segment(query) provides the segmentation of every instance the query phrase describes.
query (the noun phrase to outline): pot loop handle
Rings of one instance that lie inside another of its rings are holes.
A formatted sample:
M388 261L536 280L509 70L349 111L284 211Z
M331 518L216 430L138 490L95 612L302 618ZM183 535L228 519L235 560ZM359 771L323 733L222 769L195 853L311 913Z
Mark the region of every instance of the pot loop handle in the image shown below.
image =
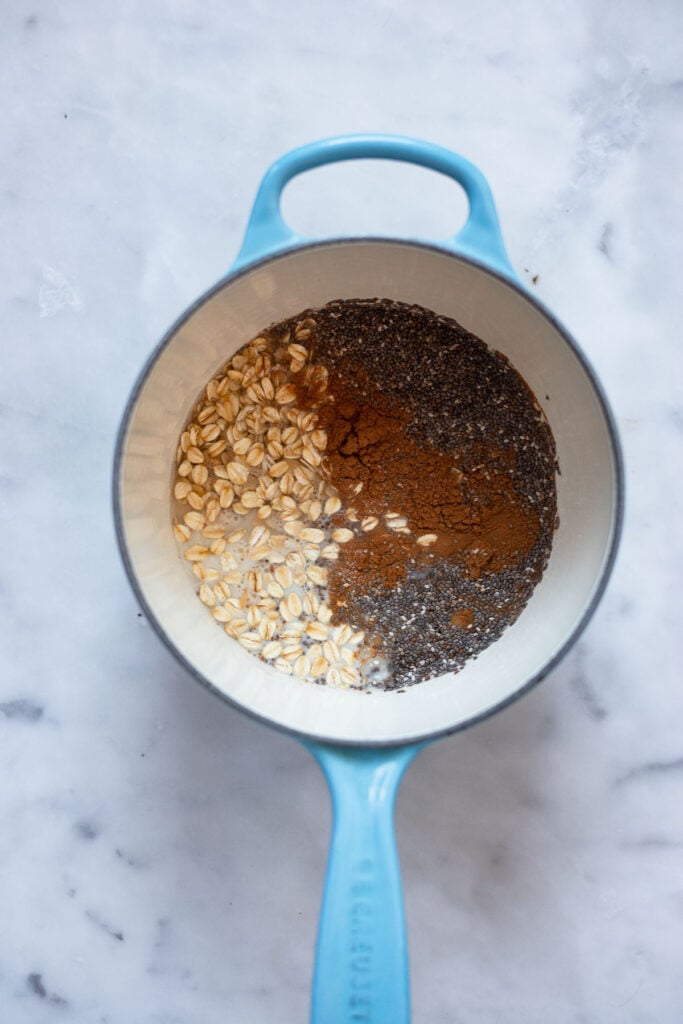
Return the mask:
M459 183L466 192L469 203L469 214L465 225L454 237L438 241L438 245L453 252L471 257L508 276L516 276L507 257L494 202L487 180L477 167L463 157L445 148L423 141L401 136L377 134L364 134L329 138L300 147L285 154L268 169L257 192L241 249L232 270L264 257L311 241L295 234L283 220L280 209L281 194L286 184L297 175L317 167L336 162L354 159L390 159L419 165L446 175Z

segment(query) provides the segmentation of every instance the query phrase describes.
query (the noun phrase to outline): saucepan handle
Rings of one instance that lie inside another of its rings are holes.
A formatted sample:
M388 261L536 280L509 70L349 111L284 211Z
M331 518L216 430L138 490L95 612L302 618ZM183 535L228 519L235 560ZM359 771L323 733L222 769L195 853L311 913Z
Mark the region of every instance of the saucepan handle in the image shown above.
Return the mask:
M311 169L335 162L356 159L388 159L419 165L449 176L460 184L466 192L469 203L468 219L462 229L453 237L437 241L440 246L474 258L508 276L515 276L505 251L493 197L486 179L476 166L461 156L447 149L419 140L400 136L371 134L336 137L316 142L290 151L275 162L265 174L255 199L242 247L233 268L237 269L264 256L309 242L293 232L282 218L280 207L281 194L286 184L295 176Z
M312 1000L311 1024L348 1024L371 1020L383 1024L410 1024L408 956L400 874L393 824L394 801L402 774L421 746L367 750L350 749L308 744L325 773L333 800L333 831L319 928Z

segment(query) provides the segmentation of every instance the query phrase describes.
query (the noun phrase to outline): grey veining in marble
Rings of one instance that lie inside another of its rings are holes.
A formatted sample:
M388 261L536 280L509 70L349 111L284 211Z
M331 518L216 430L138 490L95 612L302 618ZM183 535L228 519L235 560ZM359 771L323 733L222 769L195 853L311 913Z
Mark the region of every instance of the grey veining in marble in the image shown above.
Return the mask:
M678 194L683 170L683 8L673 0L565 0L561 3L311 2L34 3L8 0L0 43L4 128L0 194L3 357L0 379L0 609L0 1020L5 1024L206 1024L304 1022L330 818L323 779L302 747L220 705L177 666L138 611L115 550L110 505L112 442L127 394L145 357L172 319L227 270L238 249L256 184L270 160L297 144L340 132L376 130L421 136L460 151L481 166L493 186L510 256L524 278L580 339L604 381L621 429L627 464L628 505L624 543L607 595L582 641L541 687L496 719L425 751L409 771L399 797L398 826L409 920L415 1024L674 1024L683 1018L683 696L678 645L681 628L681 361L683 210ZM465 217L457 188L416 170L372 166L327 169L292 184L284 210L309 235L371 230L444 237Z

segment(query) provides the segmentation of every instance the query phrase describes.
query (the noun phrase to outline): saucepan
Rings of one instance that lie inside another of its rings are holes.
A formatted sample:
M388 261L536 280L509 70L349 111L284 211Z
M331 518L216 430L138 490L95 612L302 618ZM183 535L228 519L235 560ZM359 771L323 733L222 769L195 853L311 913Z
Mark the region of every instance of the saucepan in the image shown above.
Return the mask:
M115 462L114 502L118 538L125 566L142 608L163 641L192 675L225 701L304 742L325 772L333 800L333 831L318 938L311 1018L315 1024L407 1024L410 1015L407 952L399 868L392 821L395 795L406 766L427 741L468 728L522 696L555 666L584 629L603 591L615 557L622 516L622 472L619 445L613 419L599 383L579 347L553 315L526 290L508 262L490 189L479 170L458 154L424 142L396 136L364 135L324 140L287 153L267 171L257 194L241 251L231 272L184 313L155 348L133 389L119 434ZM178 436L203 386L239 347L268 325L336 299L382 297L420 305L454 319L507 357L530 386L553 429L560 471L557 480L559 522L547 568L524 611L500 638L460 671L398 691L359 692L318 685L277 673L224 635L197 599L170 528L170 494ZM294 235L279 214L282 189L293 176L328 163L360 158L408 161L448 176L464 187L469 203L468 219L456 237L437 242L377 237L336 238L313 242Z

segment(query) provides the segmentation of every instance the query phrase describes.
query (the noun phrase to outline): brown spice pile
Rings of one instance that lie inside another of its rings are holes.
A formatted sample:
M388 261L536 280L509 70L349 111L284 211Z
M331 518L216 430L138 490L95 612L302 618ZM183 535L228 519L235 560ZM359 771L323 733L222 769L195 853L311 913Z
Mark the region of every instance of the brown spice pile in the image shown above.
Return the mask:
M338 593L359 586L392 586L406 574L408 563L429 565L436 558L462 558L468 575L476 580L484 570L495 573L514 564L533 548L538 536L538 517L533 509L524 508L515 493L509 470L513 460L509 452L489 453L488 460L465 478L451 455L442 452L429 443L422 446L405 434L410 412L394 406L369 381L364 384L359 402L358 384L335 374L330 379L329 392L336 400L323 408L318 419L328 432L328 462L331 479L347 509L352 508L360 521L397 512L405 518L412 534L406 535L388 527L384 518L368 534L361 530L344 550L343 572L336 573L333 583ZM423 536L431 539L424 547L415 541Z

